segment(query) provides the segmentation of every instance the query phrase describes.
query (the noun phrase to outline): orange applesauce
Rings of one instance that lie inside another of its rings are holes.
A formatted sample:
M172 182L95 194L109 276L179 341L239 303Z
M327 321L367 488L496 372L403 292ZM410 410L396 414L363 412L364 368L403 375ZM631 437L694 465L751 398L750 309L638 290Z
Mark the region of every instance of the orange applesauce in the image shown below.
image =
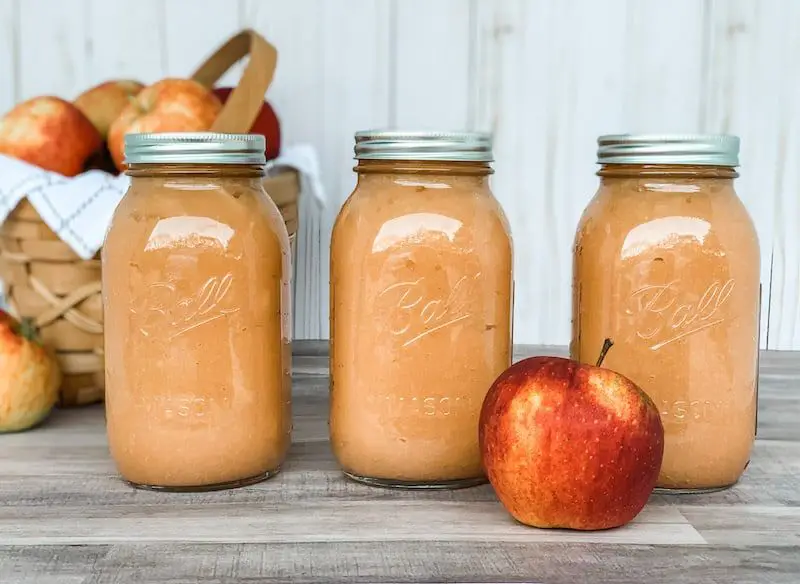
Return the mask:
M174 490L204 490L244 485L270 477L280 469L290 443L290 330L289 307L290 258L288 234L278 209L263 189L264 141L262 135L196 134L143 134L126 136L126 157L132 184L116 210L103 249L103 287L106 333L105 344L107 432L111 454L122 477L136 486Z
M347 476L375 485L416 488L454 488L485 482L478 444L478 419L482 402L494 379L511 364L512 246L507 219L489 187L491 148L487 137L477 134L365 132L356 135L358 185L343 207L334 226L331 251L331 396L330 429L333 452Z
M603 365L624 374L646 391L659 408L665 432L665 451L657 487L674 491L714 490L736 484L748 463L756 431L757 388L760 304L760 246L754 226L732 183L737 174L739 139L731 136L608 136L599 138L600 187L582 215L574 242L572 357L588 363L595 359L607 336L615 342Z

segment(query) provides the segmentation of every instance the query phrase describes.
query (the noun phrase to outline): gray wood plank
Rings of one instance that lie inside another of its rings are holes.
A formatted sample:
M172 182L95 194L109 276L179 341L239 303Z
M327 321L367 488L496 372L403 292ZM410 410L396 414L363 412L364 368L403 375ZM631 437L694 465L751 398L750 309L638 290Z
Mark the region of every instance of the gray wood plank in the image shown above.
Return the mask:
M631 523L619 529L593 532L576 532L532 529L517 523L495 502L423 501L395 500L328 501L306 502L302 505L273 502L267 495L257 506L232 503L177 504L75 507L14 507L12 511L0 511L0 529L4 543L12 545L75 544L79 545L124 542L183 542L262 543L299 542L465 541L524 542L537 542L675 544L703 544L704 540L676 507L650 505Z
M3 478L0 482L0 501L6 502L6 507L63 505L166 504L176 501L176 495L132 489L118 479L104 446L88 446L84 443L75 446L66 444L48 451L40 446L17 450L24 453L25 460L16 459L3 462ZM489 485L451 491L416 491L377 489L347 480L339 471L325 439L294 442L283 472L269 481L244 489L180 495L180 502L201 503L220 501L257 502L268 496L280 501L301 503L323 499L362 500L495 501L493 491ZM694 506L717 505L800 506L800 449L795 442L759 441L756 445L753 461L740 482L734 488L714 493L690 496L658 495L653 497L654 504ZM95 441L104 441L99 422ZM82 456L83 462L75 464ZM315 424L324 425L319 419Z
M797 584L800 571L800 547L757 548L708 546L650 546L537 543L533 544L510 543L499 546L492 543L434 542L334 543L318 543L137 545L0 547L0 582L18 584L134 584L195 584L199 582L222 584L253 582L343 583L416 582L545 582L549 584L599 583L604 584Z
M740 507L734 507L726 505L703 505L690 506L679 506L681 512L710 544L746 545L755 546L800 546L800 507L766 507L749 505Z
M434 582L545 581L549 583L593 581L610 583L713 582L800 583L800 393L800 353L763 353L761 364L759 436L750 465L740 483L727 491L695 496L654 495L641 515L622 529L590 533L532 529L515 523L500 505L489 485L455 491L401 491L371 488L345 479L334 462L327 439L328 388L326 342L296 342L293 372L294 442L284 471L274 479L246 488L213 493L176 495L135 490L119 480L107 452L102 405L58 412L35 431L0 437L0 582L73 583L150 582L154 583L272 581ZM515 359L535 354L566 354L562 347L517 347Z

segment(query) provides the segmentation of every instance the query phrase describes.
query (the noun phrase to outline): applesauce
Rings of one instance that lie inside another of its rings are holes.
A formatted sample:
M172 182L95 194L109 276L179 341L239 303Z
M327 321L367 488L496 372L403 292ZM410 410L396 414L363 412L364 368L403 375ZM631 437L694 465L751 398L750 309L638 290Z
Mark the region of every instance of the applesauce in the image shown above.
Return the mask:
M732 136L601 136L598 153L600 187L579 221L574 243L572 357L588 363L596 359L606 336L615 342L603 365L624 374L646 391L659 407L665 431L665 449L658 487L674 491L714 490L736 484L748 463L756 431L757 385L760 311L760 248L753 222L734 189L740 140Z
M107 432L111 454L122 477L136 486L176 490L204 490L238 486L262 480L278 472L290 445L290 260L288 235L280 213L262 186L265 164L263 135L195 134L129 134L126 138L126 161L131 186L115 211L102 252L103 297L104 301Z
M331 249L331 396L330 431L333 452L348 477L374 485L415 488L456 488L485 482L478 444L478 420L482 402L494 379L511 364L512 290L512 243L507 219L489 187L492 155L489 138L480 134L362 132L356 135L357 185L339 213L333 229Z

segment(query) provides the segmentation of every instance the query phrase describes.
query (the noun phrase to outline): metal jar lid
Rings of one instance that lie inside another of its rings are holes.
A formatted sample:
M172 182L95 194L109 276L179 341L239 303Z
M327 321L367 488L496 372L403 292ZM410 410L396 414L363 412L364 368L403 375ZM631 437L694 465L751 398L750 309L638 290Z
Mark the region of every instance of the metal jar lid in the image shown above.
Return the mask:
M706 165L735 167L739 165L739 153L740 139L734 135L654 134L621 134L600 136L598 140L597 163L602 164L644 164L667 165Z
M125 164L158 164L162 163L181 164L237 164L260 165L266 164L265 148L266 142L264 135L252 134L231 134L207 132L175 133L133 133L125 135Z
M361 160L409 160L432 161L462 161L491 162L493 158L491 137L488 133L474 132L448 132L369 130L357 132L355 136L355 158Z

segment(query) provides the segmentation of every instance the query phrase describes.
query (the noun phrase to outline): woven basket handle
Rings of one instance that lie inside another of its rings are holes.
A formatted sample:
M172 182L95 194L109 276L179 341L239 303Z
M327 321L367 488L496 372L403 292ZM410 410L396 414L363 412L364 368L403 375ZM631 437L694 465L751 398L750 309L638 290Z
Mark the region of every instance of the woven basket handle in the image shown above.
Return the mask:
M250 29L245 29L228 40L203 63L192 76L194 80L210 88L236 63L249 54L250 58L237 87L233 89L224 106L210 130L215 132L234 133L245 133L249 132L263 104L264 96L272 81L277 63L277 49L256 32Z

